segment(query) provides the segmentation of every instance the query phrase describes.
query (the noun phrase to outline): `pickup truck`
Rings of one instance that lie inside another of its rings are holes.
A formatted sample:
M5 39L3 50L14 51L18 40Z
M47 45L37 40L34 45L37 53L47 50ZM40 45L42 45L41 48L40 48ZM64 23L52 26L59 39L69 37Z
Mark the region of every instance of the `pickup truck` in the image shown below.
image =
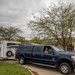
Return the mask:
M51 45L36 45L26 44L22 44L24 45L20 45L18 49L16 51L16 57L14 57L18 59L20 64L22 65L28 63L26 62L31 61L33 63L37 63L43 65L45 65L57 68L57 70L58 68L60 72L64 74L68 74L72 72L73 70L74 72L75 66L75 53L73 52L66 52L63 50L55 46Z

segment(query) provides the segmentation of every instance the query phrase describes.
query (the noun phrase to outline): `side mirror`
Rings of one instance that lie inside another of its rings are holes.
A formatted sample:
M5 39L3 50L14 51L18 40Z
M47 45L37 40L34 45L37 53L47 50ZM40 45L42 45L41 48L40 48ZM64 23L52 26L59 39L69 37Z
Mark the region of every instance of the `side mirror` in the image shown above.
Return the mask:
M51 49L49 49L48 54L50 54L54 55L55 54L53 50Z

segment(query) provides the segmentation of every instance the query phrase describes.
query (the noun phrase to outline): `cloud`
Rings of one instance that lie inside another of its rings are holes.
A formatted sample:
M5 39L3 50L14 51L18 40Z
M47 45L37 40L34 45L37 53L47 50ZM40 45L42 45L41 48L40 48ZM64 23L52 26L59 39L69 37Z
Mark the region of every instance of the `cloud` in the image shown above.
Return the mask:
M63 1L61 0L0 0L0 25L5 26L13 26L18 27L24 31L25 35L23 36L26 36L28 39L28 37L31 33L30 29L28 29L26 30L27 27L26 24L31 18L32 13L33 14L37 14L36 13L40 11L38 10L42 10L41 9L48 6L51 2L56 3L58 3L58 1ZM64 0L64 2L69 1L75 1L73 0Z
M26 17L31 15L32 12L33 14L36 10L37 12L37 10L39 7L40 5L41 7L41 3L38 3L42 1L39 0L0 0L0 21L13 22L22 22L26 19L24 18L28 18ZM38 4L36 7L36 2Z
M30 15L31 17L32 13L36 13L42 6L42 4L43 0L0 0L0 25L3 26L13 26L18 27L25 32L25 36L27 36L31 33L30 29L27 29L28 30L24 29L27 28L26 24L30 19ZM27 31L29 30L29 32ZM29 34L26 34L27 33Z

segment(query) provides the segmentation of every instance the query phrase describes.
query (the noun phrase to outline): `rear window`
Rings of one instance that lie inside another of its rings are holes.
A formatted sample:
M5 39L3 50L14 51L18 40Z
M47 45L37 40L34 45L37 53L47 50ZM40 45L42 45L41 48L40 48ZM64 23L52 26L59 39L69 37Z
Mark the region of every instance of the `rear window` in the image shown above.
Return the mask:
M34 46L26 46L22 49L26 51L31 51L33 47Z
M34 52L38 52L38 53L42 52L42 48L44 47L41 46L36 46L34 50Z
M20 45L18 49L18 50L27 51L25 52L30 52L33 48L33 46L21 45Z

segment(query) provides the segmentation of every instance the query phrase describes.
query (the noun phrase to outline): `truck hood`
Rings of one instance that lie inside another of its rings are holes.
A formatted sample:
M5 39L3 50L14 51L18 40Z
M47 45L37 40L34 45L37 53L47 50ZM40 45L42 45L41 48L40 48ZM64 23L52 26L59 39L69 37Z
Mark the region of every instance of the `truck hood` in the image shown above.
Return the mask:
M75 52L59 52L60 55L64 55L75 56Z

